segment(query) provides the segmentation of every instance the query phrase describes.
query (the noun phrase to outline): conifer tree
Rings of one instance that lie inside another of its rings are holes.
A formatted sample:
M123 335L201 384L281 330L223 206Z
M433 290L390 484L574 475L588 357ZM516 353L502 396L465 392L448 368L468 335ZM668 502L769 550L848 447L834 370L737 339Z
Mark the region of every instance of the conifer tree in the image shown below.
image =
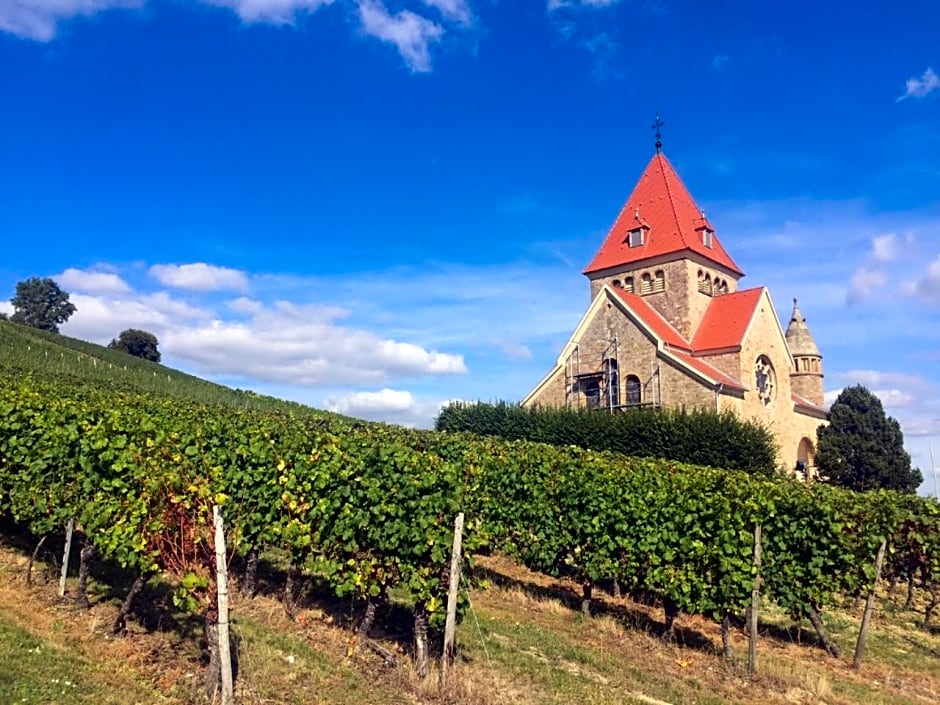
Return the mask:
M830 425L819 427L816 463L822 478L829 483L860 491L884 488L914 493L923 480L920 470L911 466L911 459L903 446L903 434L899 424L894 418L886 416L881 400L863 385L844 388L830 408Z

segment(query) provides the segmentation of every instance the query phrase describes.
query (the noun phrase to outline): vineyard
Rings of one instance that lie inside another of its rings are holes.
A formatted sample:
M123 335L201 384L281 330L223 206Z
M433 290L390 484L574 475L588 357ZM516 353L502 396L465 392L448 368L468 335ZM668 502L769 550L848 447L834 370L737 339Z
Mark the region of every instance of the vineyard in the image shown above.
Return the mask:
M581 586L583 614L591 616L597 589L611 590L663 610L666 638L675 634L676 621L692 615L718 622L730 658L729 632L761 598L796 620L809 619L826 651L841 655L824 628L827 609L845 597L869 596L876 578L876 556L885 542L883 579L908 591L910 603L922 606L921 624L928 629L940 600L940 506L932 500L886 492L864 494L652 459L634 459L610 453L361 423L289 405L261 408L241 403L243 395L210 401L125 382L116 374L106 381L32 360L10 337L13 326L2 323L0 402L0 512L2 519L39 542L74 525L80 554L76 600L84 604L89 562L106 561L138 576L113 628L119 634L143 583L156 574L173 587L176 606L214 624L213 506L221 507L242 591L252 593L260 556L275 553L286 562L285 609L294 613L295 585L303 575L313 575L336 596L353 601L363 618L357 629L363 641L394 597L411 608L415 667L420 676L429 672L428 636L443 627L454 516L465 513L463 571L474 581L474 555L501 554L536 573L573 580Z

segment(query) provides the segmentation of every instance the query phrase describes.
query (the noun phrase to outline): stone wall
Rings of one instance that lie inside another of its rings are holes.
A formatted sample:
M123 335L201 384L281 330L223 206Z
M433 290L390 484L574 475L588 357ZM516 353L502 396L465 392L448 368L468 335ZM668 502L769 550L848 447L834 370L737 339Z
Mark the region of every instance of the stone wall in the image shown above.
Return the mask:
M808 371L794 371L791 375L791 387L795 393L820 406L824 405L824 377L822 372Z
M688 340L699 324L714 294L702 293L698 288L698 276L700 272L712 280L724 282L727 286L727 293L733 293L738 287L737 280L713 267L688 259L658 262L654 259L641 268L625 268L605 273L590 281L590 293L592 301L605 284L614 288L623 287L628 277L632 278L634 283L633 293L640 295ZM664 291L656 293L643 294L641 286L644 274L655 280L656 272L662 272L664 276Z
M711 384L700 381L678 363L659 353L655 343L618 304L609 297L605 298L581 331L576 351L572 353L567 370L570 382L576 373L603 373L605 359L617 359L619 373L619 401L626 404L626 380L629 375L636 375L641 381L641 403L653 403L668 407L732 410L743 418L756 421L768 427L777 443L780 470L792 473L797 459L801 441L806 438L815 453L816 428L825 421L810 415L795 412L791 396L791 364L789 352L766 290L761 297L740 352L711 356L702 359L742 383L747 389L742 398L724 393L717 396ZM583 407L587 403L583 392L566 394L566 369L564 365L556 370L529 401L529 405ZM757 394L755 364L760 355L766 355L774 369L774 394L770 403L764 404ZM602 383L601 405L607 405Z

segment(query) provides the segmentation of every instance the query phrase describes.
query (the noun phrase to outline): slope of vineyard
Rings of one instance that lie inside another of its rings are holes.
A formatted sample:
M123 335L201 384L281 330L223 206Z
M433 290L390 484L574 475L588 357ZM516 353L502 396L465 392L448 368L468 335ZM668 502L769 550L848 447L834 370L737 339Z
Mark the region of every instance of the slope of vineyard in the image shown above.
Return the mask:
M883 541L891 546L883 574L907 589L926 633L937 604L940 567L940 509L935 502L886 492L859 495L832 488L579 449L372 425L285 405L266 408L191 394L168 395L171 384L146 389L147 370L154 381L165 368L141 366L134 375L112 376L116 362L71 348L44 348L33 358L33 340L58 343L43 336L9 344L0 381L0 515L7 535L36 552L47 539L59 556L66 526L75 524L81 564L69 594L82 611L95 603L91 569L123 576L109 594L125 603L112 622L115 636L123 632L134 605L162 593L161 609L180 624L204 625L209 663L214 656L213 504L224 513L237 582L248 594L267 580L295 625L309 624L310 593L315 591L334 623L359 624L357 636L345 631L349 659L369 640L370 630L393 631L399 645L413 643L414 674L429 672L428 644L443 621L443 606L448 592L450 529L457 512L466 512L465 551L501 552L518 563L473 569L473 557L463 560L470 590L461 590L461 615L473 614L478 632L489 629L510 645L491 649L512 661L517 636L538 653L561 635L506 632L502 623L511 609L487 624L488 614L467 612L476 580L489 580L501 586L472 598L485 607L499 590L511 599L514 591L575 605L584 624L604 625L595 615L612 615L621 640L625 625L641 623L682 642L684 631L718 632L730 673L735 674L730 649L758 579L763 602L784 620L810 619L835 664L842 663L839 644L826 636L822 616L833 633L833 613L871 589L874 557ZM566 645L557 651L569 665L589 658L561 622ZM242 668L241 689L259 688L258 678ZM587 625L576 632L589 644L594 638ZM263 640L272 623L264 620L255 635ZM253 624L251 599L240 614ZM600 593L606 588L619 593L613 604ZM618 668L605 658L607 682ZM577 701L596 700L591 691L581 690ZM661 678L652 680L658 693L669 684ZM756 564L755 544L762 545L762 563ZM641 673L628 686L633 693L642 681ZM709 639L696 637L699 651Z
M333 415L300 404L223 386L186 373L89 342L0 320L0 373L11 378L28 376L125 391L143 392L235 407L313 415Z

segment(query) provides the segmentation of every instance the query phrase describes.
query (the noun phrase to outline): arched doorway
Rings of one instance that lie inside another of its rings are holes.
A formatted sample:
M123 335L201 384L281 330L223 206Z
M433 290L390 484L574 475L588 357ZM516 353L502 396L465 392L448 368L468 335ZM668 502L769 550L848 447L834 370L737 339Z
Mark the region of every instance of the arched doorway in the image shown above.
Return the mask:
M798 445L796 466L795 470L798 475L802 474L802 479L812 479L815 475L815 450L812 442L808 437L803 437L800 441Z

